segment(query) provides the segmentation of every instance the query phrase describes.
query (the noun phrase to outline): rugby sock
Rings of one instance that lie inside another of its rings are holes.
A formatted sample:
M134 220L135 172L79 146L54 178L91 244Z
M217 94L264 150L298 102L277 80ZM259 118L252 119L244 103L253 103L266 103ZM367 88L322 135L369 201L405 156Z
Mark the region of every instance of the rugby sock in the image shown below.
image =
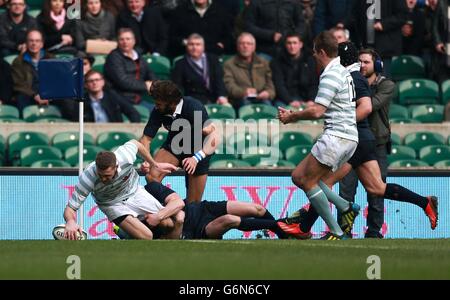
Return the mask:
M241 221L240 224L237 229L241 230L242 231L249 231L267 229L272 231L281 239L287 238L287 237L282 230L278 227L277 223L273 218L273 220L257 218L249 218L241 217Z
M320 181L319 184L320 187L325 194L329 201L335 205L338 210L342 213L347 211L350 207L350 203L331 190L324 182Z
M302 231L303 232L309 232L317 220L319 216L317 212L313 206L311 204L307 213L302 220L301 225L300 223L300 228Z
M414 204L424 209L425 209L428 203L428 199L413 192L399 185L395 184L390 184L390 183L386 185L386 189L385 191L384 198L398 201L402 202L406 202Z
M308 192L306 194L311 203L314 207L317 212L322 218L328 226L331 232L339 236L344 235L340 227L337 222L334 218L330 210L328 200L325 194L320 187L316 187Z
M260 219L275 220L275 219L271 213L266 209L266 213L261 217L254 217Z
M129 234L120 228L115 232L117 236L121 239L133 239Z

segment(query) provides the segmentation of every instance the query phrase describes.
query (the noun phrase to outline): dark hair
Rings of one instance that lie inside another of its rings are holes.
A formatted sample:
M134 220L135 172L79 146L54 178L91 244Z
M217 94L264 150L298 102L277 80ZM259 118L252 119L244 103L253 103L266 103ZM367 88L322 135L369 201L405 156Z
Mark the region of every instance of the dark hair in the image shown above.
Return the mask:
M111 167L115 167L117 162L116 157L114 153L110 151L99 151L101 152L97 153L95 163L96 163L96 167L101 170L105 170Z
M361 49L359 52L359 56L363 54L366 54L371 55L373 63L374 63L374 70L376 74L379 74L383 72L383 62L381 57L374 49L370 48L364 48L366 49Z
M338 45L338 56L339 54L341 60L341 64L345 67L349 66L358 62L359 60L359 56L358 51L355 45L351 42L343 42Z
M84 76L85 80L86 80L92 76L92 75L96 74L100 75L102 79L104 78L103 74L100 72L93 69L89 70Z
M53 26L55 23L56 22L52 19L50 14L51 10L51 1L53 0L45 0L42 7L41 16L42 17L41 19L44 24L48 26ZM66 11L67 14L67 11L68 4L65 0L64 2L64 8ZM66 19L67 21L67 17L66 15Z
M285 40L287 40L287 38L296 37L301 41L303 41L303 39L301 35L302 34L300 34L297 32L288 32L285 37Z
M149 93L155 100L163 100L169 104L174 104L179 103L182 97L182 94L180 90L174 82L167 80L157 80L152 83L150 88Z
M330 31L322 31L314 40L314 50L317 52L321 50L322 50L326 53L328 57L333 58L337 57L338 51L338 45L337 41L333 35Z
M124 33L131 33L136 40L136 37L132 29L131 28L123 27L124 28L120 28L117 32L117 38L118 38Z

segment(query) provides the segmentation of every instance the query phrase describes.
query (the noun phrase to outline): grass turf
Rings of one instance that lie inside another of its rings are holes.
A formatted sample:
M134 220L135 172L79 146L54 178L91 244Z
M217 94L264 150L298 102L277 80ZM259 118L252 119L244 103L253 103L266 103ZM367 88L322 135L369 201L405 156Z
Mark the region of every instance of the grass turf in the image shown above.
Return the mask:
M378 255L381 260L381 279L450 279L450 240L436 240L359 240L337 241L255 240L200 241L76 241L0 241L0 252L2 256L0 263L0 279L66 279L66 271L69 266L66 262L68 255L78 255L81 260L81 279L212 279L235 280L249 279L262 280L287 279L367 279L366 272L370 265L366 262L369 255Z

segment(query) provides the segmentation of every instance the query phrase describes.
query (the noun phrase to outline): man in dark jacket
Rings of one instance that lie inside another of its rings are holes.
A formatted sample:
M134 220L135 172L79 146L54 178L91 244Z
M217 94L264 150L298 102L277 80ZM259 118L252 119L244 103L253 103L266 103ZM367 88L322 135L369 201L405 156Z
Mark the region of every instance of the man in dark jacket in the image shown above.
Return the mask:
M440 0L436 12L436 16L434 20L433 27L433 40L435 47L434 59L435 68L436 80L440 83L444 81L450 77L450 57L449 53L450 43L450 28L449 24L450 16L448 13L449 9L449 5L448 0Z
M3 104L11 104L10 102L12 97L13 89L13 84L10 65L6 62L4 60L0 59L0 83L1 81L0 88L0 105Z
M285 49L279 57L271 61L271 65L273 81L276 89L277 100L283 104L298 108L305 103L312 102L317 93L318 85L318 77L316 71L316 65L314 59L302 51L303 47L303 42L300 36L294 32L286 36Z
M233 43L232 39L233 27L233 19L224 8L214 1L202 0L197 0L193 1L188 1L176 9L171 22L171 56L177 56L182 54L187 43L187 37L193 33L199 33L204 39L206 52L221 55L230 50Z
M332 28L337 27L343 28L349 11L351 11L354 0L317 0L315 9L314 13L313 30L314 35L316 35L323 31L328 30Z
M204 39L198 34L193 34L189 36L187 44L187 53L182 59L177 61L172 72L172 80L184 91L184 95L193 97L205 104L211 103L224 104L228 104L227 94L223 80L223 73L222 68L216 56L205 52Z
M153 6L145 7L145 0L128 0L127 4L128 8L120 13L117 18L117 29L124 28L131 28L136 38L136 50L142 54L150 53L151 54L155 54L166 55L166 53L168 42L168 29L159 7Z
M149 67L141 55L134 49L135 43L135 39L132 29L123 28L119 30L118 37L118 48L114 50L108 55L105 63L104 74L114 90L127 99L130 103L147 105L147 102L141 102L142 98L148 91L151 85L151 82L156 79L154 74Z
M372 47L376 49L379 54L383 59L384 65L384 74L390 75L390 65L393 56L397 56L402 54L402 36L401 29L406 21L407 8L405 0L377 0L371 4L364 1L354 1L353 9L350 13L346 26L350 28L352 41L360 48Z
M124 99L113 91L105 89L104 90L105 82L102 74L94 70L90 70L85 76L85 85L87 94L86 99L87 102L85 107L84 118L85 122L94 122L98 123L113 122L123 122L122 114L126 115L130 122L135 123L140 123L140 115L130 102Z
M305 25L301 5L295 1L289 0L275 0L271 1L261 0L252 0L246 18L246 30L255 37L257 45L257 51L273 56L275 56L282 47L283 40L288 32L294 31L302 35L305 33Z
M30 29L38 27L35 19L25 13L26 5L25 0L11 0L7 5L7 11L0 15L0 50L1 48L0 56L3 57L7 55L20 53L26 50L25 45L26 34Z

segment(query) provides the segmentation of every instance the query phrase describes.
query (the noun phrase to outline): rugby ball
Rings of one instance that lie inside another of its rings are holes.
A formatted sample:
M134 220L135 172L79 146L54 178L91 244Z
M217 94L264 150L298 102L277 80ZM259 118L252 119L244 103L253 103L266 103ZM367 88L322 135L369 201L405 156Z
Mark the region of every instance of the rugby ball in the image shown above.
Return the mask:
M55 226L52 231L52 234L55 240L67 240L64 235L65 225L66 224L61 224L56 226ZM87 238L87 234L83 229L83 233L81 236L79 232L77 232L77 240L86 240Z

